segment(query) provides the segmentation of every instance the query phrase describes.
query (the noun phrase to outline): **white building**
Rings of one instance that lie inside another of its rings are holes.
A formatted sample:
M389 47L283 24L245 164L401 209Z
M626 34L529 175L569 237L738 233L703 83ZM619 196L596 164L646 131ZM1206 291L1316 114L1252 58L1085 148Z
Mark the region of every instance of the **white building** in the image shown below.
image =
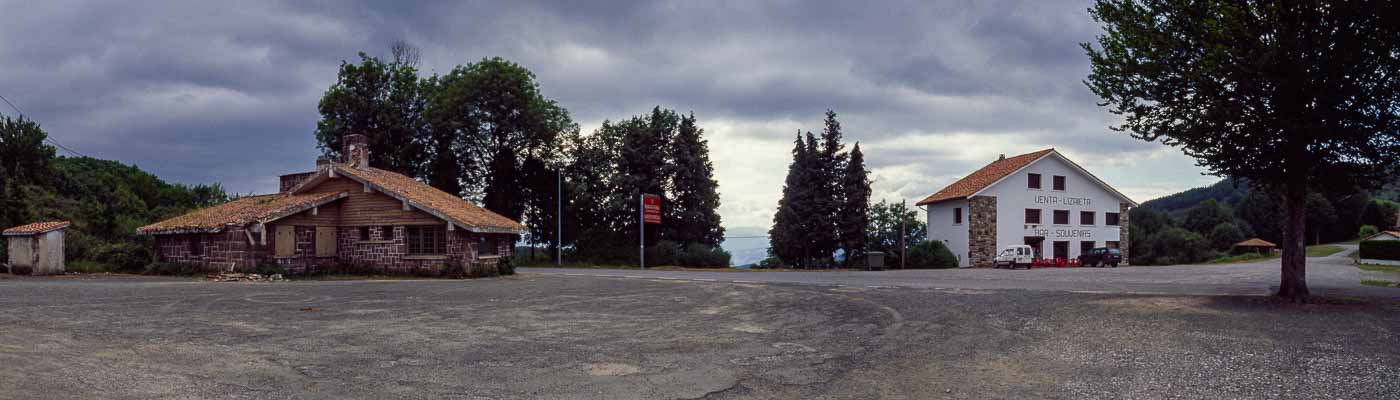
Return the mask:
M960 266L990 267L999 250L1009 245L1029 244L1041 257L1073 259L1086 250L1098 247L1114 247L1122 250L1125 264L1128 254L1128 210L1137 204L1052 148L1009 158L1003 157L951 184L916 204L927 208L928 239L942 242L958 257Z

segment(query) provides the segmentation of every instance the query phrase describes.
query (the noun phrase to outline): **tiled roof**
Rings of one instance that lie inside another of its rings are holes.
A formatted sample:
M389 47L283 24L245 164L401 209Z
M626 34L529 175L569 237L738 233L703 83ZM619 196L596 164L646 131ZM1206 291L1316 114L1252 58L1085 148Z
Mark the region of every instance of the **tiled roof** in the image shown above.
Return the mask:
M39 222L10 228L3 231L3 235L8 236L21 236L34 235L65 228L72 224L68 221L50 221L48 222Z
M241 226L260 221L266 222L315 207L348 196L343 192L291 195L283 193L245 197L222 204L201 209L176 217L138 228L136 232L144 234L158 234L204 232L216 232L230 226Z
M1277 247L1276 245L1270 242L1257 238L1252 238L1236 244L1233 246L1244 247Z
M514 233L518 234L526 232L526 227L511 219L476 205L457 196L444 192L417 180L397 173L370 167L355 167L342 163L332 164L336 172L367 184L388 195L407 201L412 205L439 218L450 221L470 230L481 232L506 233ZM292 192L317 184L313 178Z
M917 206L969 197L1046 155L1055 152L1053 148L997 160L951 184L937 192L916 203Z

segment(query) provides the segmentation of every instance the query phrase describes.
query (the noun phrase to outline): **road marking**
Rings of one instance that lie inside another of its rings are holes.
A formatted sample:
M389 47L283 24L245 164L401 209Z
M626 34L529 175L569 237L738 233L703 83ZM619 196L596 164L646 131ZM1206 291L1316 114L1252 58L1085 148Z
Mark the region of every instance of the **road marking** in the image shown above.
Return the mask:
M711 282L718 282L716 281L718 280L714 279L696 278L692 280L698 281Z
M732 280L729 282L738 283L757 283L756 281L740 280Z
M644 279L647 277L639 276L625 275L622 277L626 278L643 279Z

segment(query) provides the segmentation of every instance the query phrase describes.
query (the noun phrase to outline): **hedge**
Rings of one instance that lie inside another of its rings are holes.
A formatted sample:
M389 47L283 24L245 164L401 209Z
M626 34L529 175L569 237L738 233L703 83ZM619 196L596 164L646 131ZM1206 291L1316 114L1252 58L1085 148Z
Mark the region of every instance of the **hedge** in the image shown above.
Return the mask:
M1400 239L1393 241L1364 241L1360 242L1360 258L1365 259L1396 260L1400 260Z

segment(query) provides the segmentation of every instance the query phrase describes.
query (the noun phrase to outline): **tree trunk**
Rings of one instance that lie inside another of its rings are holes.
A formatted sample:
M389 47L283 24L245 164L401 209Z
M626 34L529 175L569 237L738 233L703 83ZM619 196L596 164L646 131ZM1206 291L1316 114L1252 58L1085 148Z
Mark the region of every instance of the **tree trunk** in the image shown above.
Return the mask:
M1285 215L1283 230L1281 269L1281 279L1277 296L1297 302L1304 302L1309 295L1306 280L1305 263L1306 259L1305 246L1306 237L1305 228L1305 206L1307 190L1304 182L1290 182L1285 185L1283 203Z

